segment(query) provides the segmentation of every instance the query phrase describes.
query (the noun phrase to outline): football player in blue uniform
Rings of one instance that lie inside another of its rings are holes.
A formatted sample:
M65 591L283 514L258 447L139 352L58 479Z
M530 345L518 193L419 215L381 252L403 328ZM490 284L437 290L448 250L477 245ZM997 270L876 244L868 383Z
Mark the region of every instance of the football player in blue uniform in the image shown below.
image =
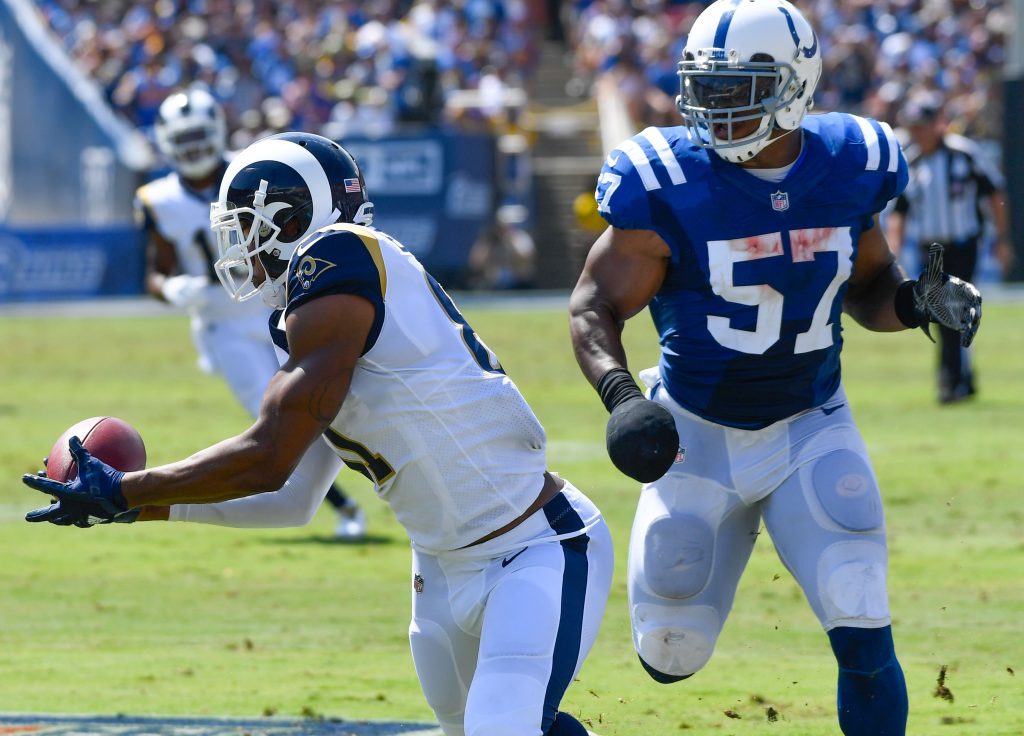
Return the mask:
M762 522L826 632L838 663L838 723L846 736L892 736L905 733L908 706L904 678L894 650L886 586L887 546L880 491L840 382L841 312L875 331L895 331L936 322L959 331L967 345L979 326L981 298L974 286L943 274L938 252L918 281L908 280L894 260L878 224L878 212L907 185L907 165L892 129L882 122L836 113L806 117L821 70L820 41L802 14L786 0L719 0L700 13L689 35L679 64L681 127L647 129L612 150L597 181L596 202L610 226L595 242L570 300L571 334L578 362L609 410L608 451L619 470L644 483L631 535L627 586L635 647L644 668L659 683L674 683L695 674L710 659ZM639 375L649 388L646 398L629 372L621 337L623 322L648 306L661 340L660 365Z
M276 526L306 523L321 502L342 462L366 475L408 533L413 548L410 644L422 689L446 736L586 736L584 726L557 707L596 638L611 582L613 559L610 533L599 510L573 484L547 471L546 434L521 393L436 281L401 243L371 226L373 211L361 172L349 153L332 140L303 133L284 133L259 140L231 160L210 214L218 242L217 274L237 301L259 296L278 308L271 324L271 337L288 358L271 380L254 426L184 460L139 472L121 473L90 456L76 437L70 440L80 475L66 485L40 476L25 476L27 485L57 495L58 502L28 515L30 521L70 525L160 519L240 526Z

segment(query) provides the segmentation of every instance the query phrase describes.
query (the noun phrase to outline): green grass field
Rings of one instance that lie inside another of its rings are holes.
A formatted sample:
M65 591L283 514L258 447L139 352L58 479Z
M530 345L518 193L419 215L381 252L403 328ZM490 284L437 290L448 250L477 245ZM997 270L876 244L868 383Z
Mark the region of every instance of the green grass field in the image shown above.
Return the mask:
M324 510L310 527L293 530L229 530L198 525L151 523L83 530L27 525L20 516L46 499L19 484L65 428L83 417L112 413L135 423L147 440L151 465L171 461L242 429L248 421L219 380L199 374L183 318L5 319L0 323L0 471L8 481L0 486L0 712L101 713L431 719L414 675L406 637L410 591L408 540L361 477L347 471L342 480L369 512L372 542L358 547L330 543L333 516ZM911 694L910 735L1018 736L1024 732L1024 498L1024 305L988 305L977 347L981 393L975 402L941 409L933 402L934 351L921 334L878 335L847 325L845 385L883 486L890 532L890 591L897 645ZM637 487L612 469L603 448L604 410L571 358L564 312L466 310L467 317L500 357L548 429L551 467L570 478L603 508L617 545L616 575L608 611L597 645L563 705L603 736L689 733L819 735L838 733L834 713L834 665L827 641L765 535L756 550L715 656L705 670L684 684L661 686L644 676L632 651L625 597L625 552ZM626 330L634 372L655 361L656 342L648 318L640 316ZM936 679L943 665L952 700L935 697Z

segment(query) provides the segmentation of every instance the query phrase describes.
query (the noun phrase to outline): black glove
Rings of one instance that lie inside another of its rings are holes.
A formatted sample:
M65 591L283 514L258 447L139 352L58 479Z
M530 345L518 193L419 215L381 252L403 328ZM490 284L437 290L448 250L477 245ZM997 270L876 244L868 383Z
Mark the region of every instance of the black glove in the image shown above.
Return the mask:
M679 450L679 439L674 419L669 411L659 403L646 399L626 369L616 368L605 373L598 383L598 391L606 407L611 412L606 431L607 450L614 465L624 474L643 483L650 483L662 477L674 463Z
M972 284L943 272L943 245L933 242L929 247L925 269L916 282L906 282L897 289L896 304L897 315L903 323L911 327L920 326L927 336L934 341L929 330L929 324L933 322L960 333L962 347L969 347L979 327L982 314L982 297L977 288Z

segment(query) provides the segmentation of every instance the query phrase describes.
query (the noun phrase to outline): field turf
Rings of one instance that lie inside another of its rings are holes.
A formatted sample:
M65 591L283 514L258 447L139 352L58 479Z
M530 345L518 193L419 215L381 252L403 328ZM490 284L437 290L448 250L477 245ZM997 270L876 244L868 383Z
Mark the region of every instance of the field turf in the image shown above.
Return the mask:
M7 481L0 485L0 712L331 717L430 720L408 653L406 632L411 592L408 544L401 530L361 476L346 471L341 481L368 510L372 538L359 546L331 542L333 515L324 509L307 529L232 530L196 525L152 523L84 530L27 525L20 516L46 499L21 485L18 477L35 469L60 431L83 417L112 413L135 423L147 440L152 465L177 459L246 427L247 419L220 381L197 372L184 318L172 317L109 319L4 318L0 324L0 470ZM1024 723L1024 305L988 305L976 349L981 392L974 402L941 408L934 403L934 349L921 334L871 335L848 321L844 356L846 388L884 490L890 535L890 586L896 643L910 689L910 735L1020 736ZM626 546L637 487L612 469L603 449L604 409L573 363L563 310L471 310L465 312L530 401L549 433L550 465L587 492L604 510L617 545L616 578L599 641L563 705L603 736L700 733L814 736L838 733L834 714L835 666L824 635L763 534L740 588L736 605L709 667L683 684L660 686L643 674L632 651L625 597ZM626 330L633 372L654 362L657 343L648 319L642 314Z

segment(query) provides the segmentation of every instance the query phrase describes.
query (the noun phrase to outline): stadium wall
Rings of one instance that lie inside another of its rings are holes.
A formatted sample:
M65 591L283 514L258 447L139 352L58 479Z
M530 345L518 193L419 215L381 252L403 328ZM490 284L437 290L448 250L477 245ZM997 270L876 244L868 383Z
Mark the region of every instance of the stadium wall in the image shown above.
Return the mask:
M97 84L78 70L29 0L0 0L0 302L39 301L139 294L143 293L144 246L133 222L132 203L136 187L154 174L154 156L143 135L113 111ZM480 233L493 222L499 192L495 136L424 127L406 132L399 131L385 139L349 138L345 141L363 167L381 226L406 244L443 284L456 288L464 284L470 250Z
M0 265L0 301L29 300L135 293L141 289L142 253L132 226L132 198L141 171L152 164L149 148L139 133L112 112L95 83L80 73L46 29L34 5L26 0L0 0Z

